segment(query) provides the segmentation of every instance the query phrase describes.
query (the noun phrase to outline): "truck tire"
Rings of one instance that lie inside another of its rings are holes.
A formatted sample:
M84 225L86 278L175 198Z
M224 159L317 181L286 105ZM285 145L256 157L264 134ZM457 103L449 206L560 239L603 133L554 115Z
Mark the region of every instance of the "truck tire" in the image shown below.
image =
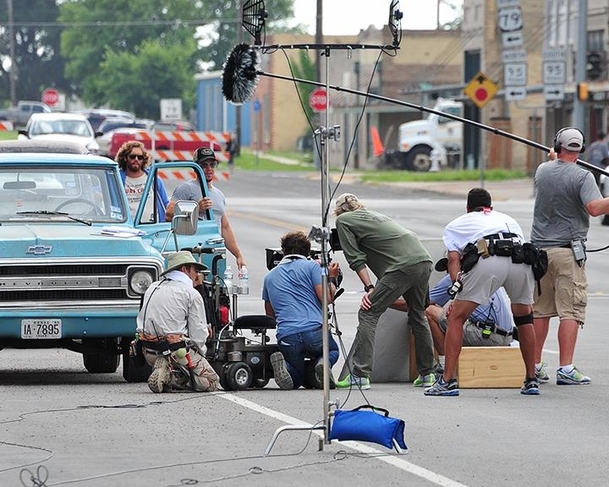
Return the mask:
M148 378L152 371L152 367L146 363L141 366L137 366L132 363L129 359L129 353L128 351L122 354L123 366L123 376L126 381L130 383L140 383L147 382Z
M419 172L428 172L431 166L431 149L427 147L417 147L409 151L406 165L408 170Z
M99 349L99 353L83 353L83 363L88 372L93 373L113 373L117 370L120 360L120 356L115 353L116 349L116 340L105 338L90 338L88 339L83 339L83 345ZM107 353L103 352L107 349Z

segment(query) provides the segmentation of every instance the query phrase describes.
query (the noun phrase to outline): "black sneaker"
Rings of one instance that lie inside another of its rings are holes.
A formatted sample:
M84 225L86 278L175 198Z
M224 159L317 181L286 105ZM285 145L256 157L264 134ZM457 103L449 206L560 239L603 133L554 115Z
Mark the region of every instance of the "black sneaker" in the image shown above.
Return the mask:
M458 383L456 379L452 379L447 382L446 383L443 379L441 375L432 386L424 390L424 395L429 396L459 396L459 388Z
M539 386L539 382L537 378L533 377L534 378L526 378L524 381L520 391L524 395L540 395Z

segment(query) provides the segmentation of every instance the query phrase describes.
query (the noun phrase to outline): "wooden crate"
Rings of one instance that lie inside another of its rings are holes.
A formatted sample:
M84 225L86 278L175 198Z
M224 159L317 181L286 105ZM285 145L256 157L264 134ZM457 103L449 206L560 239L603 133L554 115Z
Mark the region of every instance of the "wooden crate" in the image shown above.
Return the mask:
M522 386L525 374L525 368L519 347L463 347L458 361L458 380L460 388L518 388Z

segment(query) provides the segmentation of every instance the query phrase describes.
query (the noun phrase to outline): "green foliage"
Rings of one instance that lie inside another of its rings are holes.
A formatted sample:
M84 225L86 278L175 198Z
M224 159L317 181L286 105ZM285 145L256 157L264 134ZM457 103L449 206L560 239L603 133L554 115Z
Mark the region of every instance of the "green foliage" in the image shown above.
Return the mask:
M309 80L315 80L315 63L309 54L308 50L298 50L298 62L292 63L292 67L295 77L297 78ZM302 83L298 83L297 88L301 99L303 103L307 119L309 120L313 120L315 115L308 102L310 94L316 87L312 85Z
M245 0L205 0L206 9L209 13L208 17L211 21L212 30L203 34L200 38L205 46L201 51L201 59L206 65L207 69L214 70L220 70L228 55L235 45L241 42L253 44L255 38L242 28L238 5L245 3ZM276 32L289 33L299 33L305 31L301 26L289 27L289 23L293 18L293 0L266 0L265 7L268 14L265 26L266 35Z
M64 60L60 54L59 44L60 28L55 24L59 10L54 1L48 0L13 0L14 35L15 61L17 73L17 81L15 87L17 100L40 100L43 89L52 86L62 89L66 89L67 83L64 77ZM0 59L10 54L10 32L7 27L8 21L7 1L3 1L0 5ZM0 64L0 105L4 105L3 101L8 100L10 95L9 73Z
M96 87L103 96L103 100L111 106L121 107L146 118L158 119L161 98L178 98L183 100L184 107L194 107L195 82L191 72L182 68L186 65L192 65L196 50L195 39L190 39L181 44L164 45L158 40L144 40L135 53L109 51L100 66Z

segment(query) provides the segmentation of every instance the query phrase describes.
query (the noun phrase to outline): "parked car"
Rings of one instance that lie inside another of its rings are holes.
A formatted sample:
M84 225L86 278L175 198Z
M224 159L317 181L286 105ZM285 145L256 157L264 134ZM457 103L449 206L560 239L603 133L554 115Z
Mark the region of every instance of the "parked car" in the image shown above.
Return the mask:
M131 119L120 117L107 117L104 121L103 120L96 131L105 134L109 132L118 128L150 129L154 125L154 121L147 119Z
M117 117L130 119L135 120L135 115L129 112L121 110L107 109L87 109L74 112L80 114L85 115L89 121L93 129L97 131L100 125L106 118L111 117Z
M30 116L34 113L50 113L52 109L44 103L36 101L19 101L17 106L4 110L0 110L0 120L4 120L11 121L16 129L20 128L25 126L29 120Z
M32 115L24 130L19 130L18 140L31 139L63 141L80 143L86 147L90 153L95 154L99 153L99 146L95 138L96 134L85 116L80 114L68 113L38 113Z
M176 121L174 122L157 122L153 125L151 130L156 131L196 131L195 127L191 123L182 121Z

